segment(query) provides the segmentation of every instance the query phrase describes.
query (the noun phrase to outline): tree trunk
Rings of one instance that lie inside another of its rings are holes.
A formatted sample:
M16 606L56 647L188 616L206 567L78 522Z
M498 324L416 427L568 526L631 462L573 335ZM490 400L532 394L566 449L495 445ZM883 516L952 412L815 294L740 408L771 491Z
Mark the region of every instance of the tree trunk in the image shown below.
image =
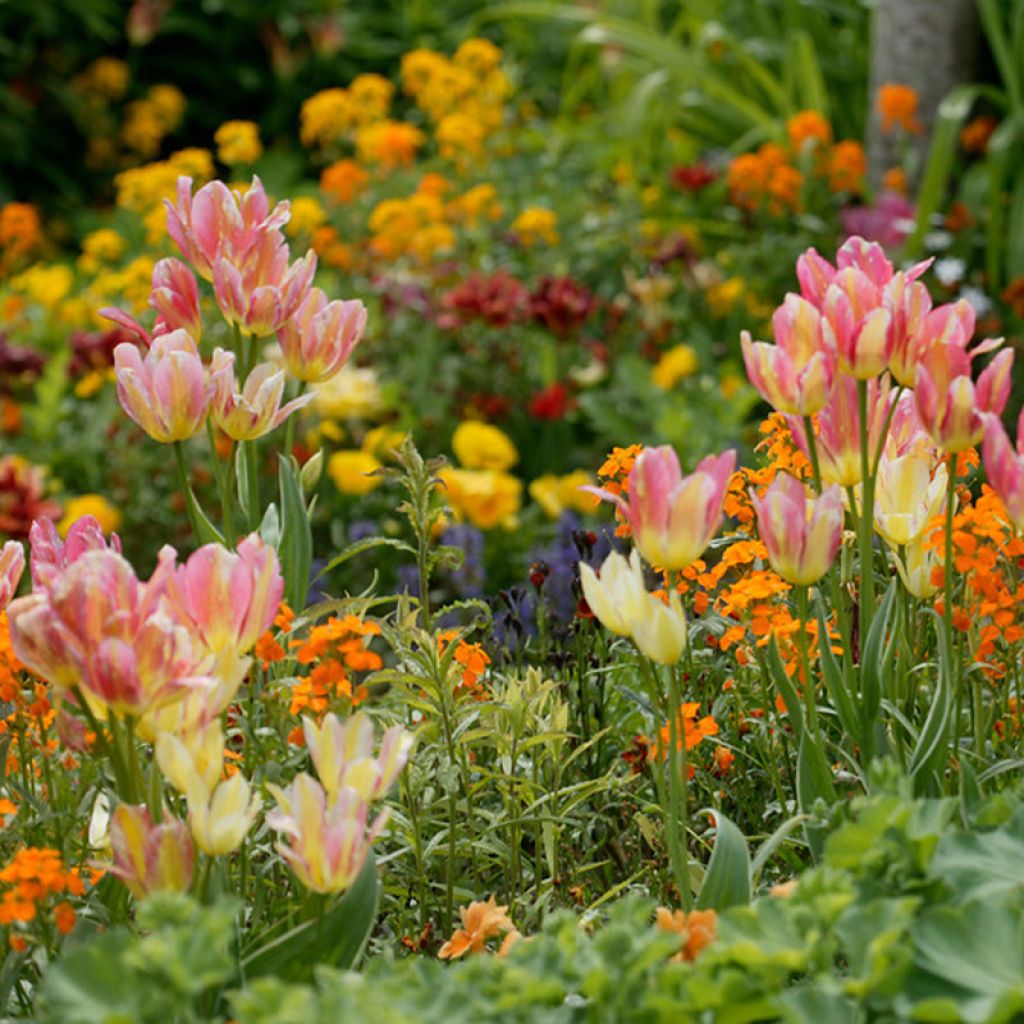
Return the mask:
M913 140L913 178L918 179L927 149L929 135L939 103L955 86L969 80L974 69L978 37L978 25L974 0L877 0L872 22L871 57L867 152L872 183L877 187L887 169L901 165L900 147L893 135L883 135L876 100L878 88L885 83L898 83L911 86L918 92L920 104L918 117L925 131Z

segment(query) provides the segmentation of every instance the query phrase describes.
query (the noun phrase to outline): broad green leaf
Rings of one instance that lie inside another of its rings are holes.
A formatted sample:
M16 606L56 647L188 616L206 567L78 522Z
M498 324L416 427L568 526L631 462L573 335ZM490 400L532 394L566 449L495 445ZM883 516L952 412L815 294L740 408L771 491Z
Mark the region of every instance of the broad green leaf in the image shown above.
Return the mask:
M290 607L298 611L305 608L310 576L313 549L311 527L303 498L298 472L293 461L282 456L279 463L279 479L281 514L281 533L279 554L285 583L285 598Z
M715 845L696 902L697 907L703 909L711 908L719 912L733 906L749 904L751 897L751 865L746 842L739 830L726 816L713 809L706 809L700 813L708 813L713 816L716 827Z
M800 744L804 731L804 722L802 704L781 660L776 640L773 634L769 643L767 653L767 661L771 678L785 703L796 742Z

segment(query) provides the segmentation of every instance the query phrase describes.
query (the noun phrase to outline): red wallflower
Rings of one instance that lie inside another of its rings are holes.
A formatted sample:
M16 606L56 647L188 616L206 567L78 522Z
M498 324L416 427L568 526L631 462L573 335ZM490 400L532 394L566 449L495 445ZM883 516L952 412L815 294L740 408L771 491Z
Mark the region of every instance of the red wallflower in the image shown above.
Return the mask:
M562 419L568 411L575 407L575 401L565 385L558 381L534 395L528 406L529 413L536 419L554 421Z
M540 280L530 298L532 317L554 333L563 336L581 328L597 305L597 299L583 284L568 276L557 277L545 274Z

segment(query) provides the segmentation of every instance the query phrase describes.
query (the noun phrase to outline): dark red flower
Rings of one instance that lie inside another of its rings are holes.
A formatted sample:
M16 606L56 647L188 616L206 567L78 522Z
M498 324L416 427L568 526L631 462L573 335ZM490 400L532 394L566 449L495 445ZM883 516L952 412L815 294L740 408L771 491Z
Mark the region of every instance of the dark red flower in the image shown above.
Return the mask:
M556 421L562 419L568 411L575 407L576 403L568 389L560 382L555 382L534 395L529 404L528 409L530 415L539 420Z
M530 298L531 315L553 333L564 336L581 328L597 305L597 299L583 284L568 276L557 277L545 274L540 280Z
M438 319L438 324L448 329L479 319L494 327L502 327L525 320L530 312L529 293L523 284L504 269L488 276L474 272L442 296L441 305L444 311Z
M710 167L701 162L692 164L675 166L669 174L671 184L678 190L695 193L701 191L716 180L717 175Z
M44 474L42 469L17 456L10 455L0 458L0 535L15 539L27 539L33 520L40 518L58 518L61 512L59 504L44 495Z
M121 342L132 342L137 339L119 327L101 331L92 331L76 330L70 335L71 356L68 366L68 375L74 380L94 370L106 369L114 365L113 351Z

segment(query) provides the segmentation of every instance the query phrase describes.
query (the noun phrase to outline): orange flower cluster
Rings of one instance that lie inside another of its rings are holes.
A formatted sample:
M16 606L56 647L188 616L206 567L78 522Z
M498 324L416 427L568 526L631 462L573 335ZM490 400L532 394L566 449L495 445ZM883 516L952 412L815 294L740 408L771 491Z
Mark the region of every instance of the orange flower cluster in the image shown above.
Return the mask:
M458 688L468 693L478 700L486 700L488 695L481 679L492 660L480 644L471 644L459 638L460 630L450 629L439 634L437 638L439 654L444 655L452 641L458 639L457 645L453 656L455 663L461 667L461 676Z
M369 639L381 633L379 625L350 614L342 618L333 617L313 628L305 639L293 639L290 644L300 665L314 665L308 675L299 677L291 690L290 714L296 715L307 709L318 717L326 713L332 700L342 699L354 708L369 696L365 685L353 685L351 673L378 670L383 664L377 652L368 649ZM291 742L300 741L301 728L288 737Z
M953 623L971 642L973 659L990 680L1004 679L1010 670L1014 645L1024 640L1024 621L1019 613L1024 597L1024 582L1019 580L1017 567L1024 556L1024 540L1016 536L1002 502L989 486L984 484L976 500L965 489L961 492L959 509L953 520L954 567L963 582L962 603L953 609ZM945 549L945 525L938 519L927 544L941 552ZM936 610L944 610L941 592L936 602ZM943 570L939 566L935 571L936 581L940 581Z
M678 934L681 939L681 950L672 957L672 962L692 961L715 939L717 927L717 916L715 910L693 910L688 914L682 910L671 911L663 907L659 907L656 912L656 925L659 930Z
M13 858L0 872L0 882L8 887L0 900L0 924L8 926L18 923L26 924L35 920L41 903L49 896L66 893L73 896L82 896L85 891L85 883L77 868L65 869L60 853L56 849L29 847L18 851ZM67 934L74 926L76 918L75 911L67 901L60 901L53 909L55 926L63 934ZM15 934L9 938L14 949L25 949L24 938Z
M625 495L629 476L638 457L643 450L643 445L633 444L626 447L614 447L596 473L601 481L602 489L613 495ZM615 532L616 536L625 537L630 536L630 528L620 509L616 506L616 516L617 524ZM600 504L601 499L595 496L594 505Z
M22 262L39 249L43 239L38 213L33 205L11 201L0 208L0 272L6 273Z
M919 99L917 91L909 85L898 83L887 83L879 87L876 98L876 104L881 117L881 126L883 133L889 133L898 127L908 133L919 134L924 130L917 118Z
M756 152L739 155L730 163L727 178L731 201L736 205L751 212L765 210L775 217L799 210L806 172L810 171L815 178L824 180L832 192L861 192L866 174L866 159L862 145L854 140L842 140L832 145L832 129L827 120L818 112L806 109L793 116L786 125L789 148L773 143L765 143Z
M267 630L258 639L254 649L255 656L260 660L261 665L265 670L270 664L282 661L287 655L286 650L273 630ZM277 631L281 634L286 634L290 632L295 615L287 604L282 602L273 624Z

